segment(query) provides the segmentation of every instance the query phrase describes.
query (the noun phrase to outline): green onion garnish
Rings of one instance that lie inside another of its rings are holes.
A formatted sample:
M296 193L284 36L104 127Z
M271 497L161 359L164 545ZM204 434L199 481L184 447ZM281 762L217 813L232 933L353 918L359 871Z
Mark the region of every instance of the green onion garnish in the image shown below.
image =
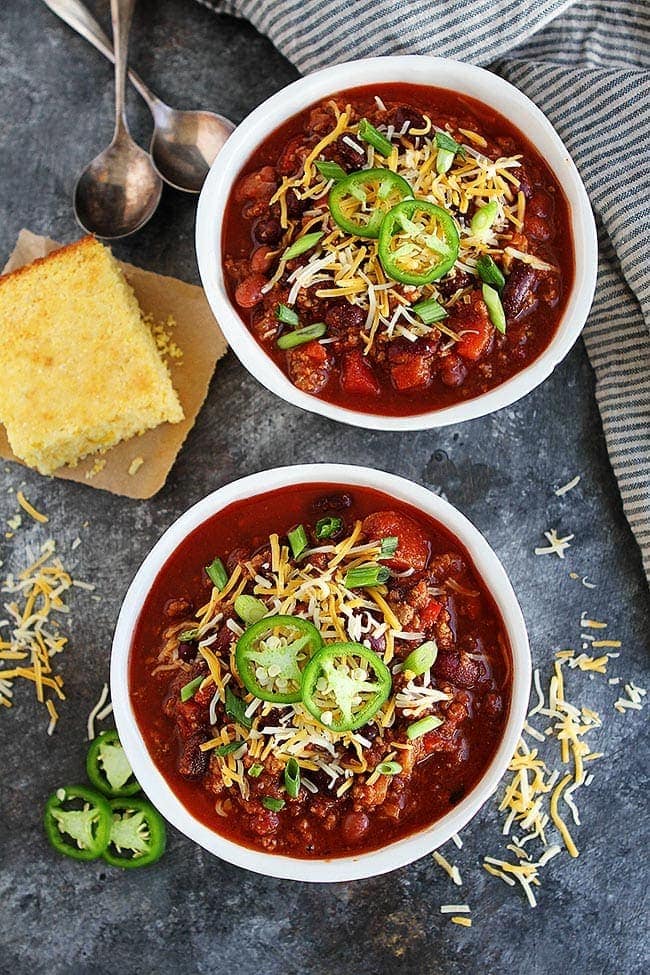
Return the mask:
M390 156L393 148L392 143L381 133L366 119L362 119L359 123L358 130L359 139L371 145L384 157Z
M398 547L399 539L397 536L391 536L381 539L381 547L380 551L381 557L386 557L394 555Z
M243 741L233 741L219 746L214 749L214 754L222 757L232 753L241 748Z
M436 172L441 175L449 171L454 161L455 155L459 154L462 159L465 155L465 149L451 137L446 132L436 132L435 143L438 149L436 160Z
M431 298L420 302L413 306L411 310L426 324L432 324L445 318L448 314L444 307L435 299Z
M315 166L319 173L328 180L333 179L331 180L339 181L346 178L347 174L343 168L336 162L324 160L315 161Z
M181 632L178 638L179 642L189 642L198 638L199 632L198 628L188 630Z
M259 763L254 763L249 769L247 774L251 777L256 778L260 776L264 770L264 766Z
M265 616L267 612L267 607L261 600L253 596L244 594L237 597L234 602L234 610L246 625L251 625L257 622Z
M299 318L297 314L294 310L283 304L278 304L276 311L276 317L279 322L295 327L299 326Z
M247 706L238 696L233 693L229 686L225 687L225 710L227 715L232 718L238 723L246 728L251 728L252 724L252 719L248 717L245 713Z
M506 321L505 312L497 290L489 285L484 283L482 287L483 298L488 309L489 316L492 323L497 330L503 334L506 334Z
M268 796L264 796L261 800L262 805L267 809L271 811L277 812L284 808L285 804L284 800L274 798Z
M413 740L418 738L440 726L443 722L442 718L432 715L430 715L409 725L406 731L407 739Z
M282 256L282 261L289 261L301 255L312 248L323 236L323 232L314 232L301 237L288 247Z
M205 679L203 674L188 683L181 688L180 694L180 698L183 703L191 699L202 683L204 679Z
M455 156L453 152L443 149L439 149L436 158L436 172L440 175L447 173L450 169L453 163Z
M315 529L315 534L318 539L327 539L331 537L341 530L343 522L341 518L334 516L321 518L316 524Z
M205 568L206 573L216 588L220 590L224 588L228 580L228 575L224 565L220 558L215 558L213 562Z
M423 644L409 653L403 663L403 672L408 671L415 676L420 676L432 667L437 657L438 651L437 645L434 640L423 643Z
M277 344L280 349L287 350L298 346L319 338L326 334L327 328L325 323L319 322L295 330L283 335L277 340Z
M292 798L297 798L300 788L301 777L299 764L296 759L292 757L286 764L284 772L284 784L288 795Z
M479 276L483 282L494 287L499 291L505 286L505 277L500 269L489 255L483 255L477 260L476 269Z
M294 558L298 558L301 553L308 547L308 538L304 527L302 524L297 526L288 532L288 538Z
M402 767L397 761L385 761L380 763L376 766L376 770L380 772L383 775L392 776L402 772Z
M372 587L386 582L390 577L390 572L386 567L377 565L367 565L351 569L347 572L344 583L347 588L353 588Z
M435 143L438 149L440 149L464 156L465 155L465 151L464 147L451 137L447 132L437 131L435 137Z
M472 234L479 234L491 228L498 214L498 205L496 201L493 201L477 210L472 217L470 223L470 229Z

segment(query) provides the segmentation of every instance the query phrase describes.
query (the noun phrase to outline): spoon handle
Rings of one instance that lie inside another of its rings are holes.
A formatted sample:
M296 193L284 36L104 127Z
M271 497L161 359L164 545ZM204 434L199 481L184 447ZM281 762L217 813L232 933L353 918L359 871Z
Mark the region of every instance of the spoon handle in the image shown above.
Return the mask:
M47 7L73 29L88 41L109 60L114 63L115 59L112 43L104 32L99 24L80 0L43 0ZM150 107L157 101L156 97L135 71L129 69L128 76L130 81Z

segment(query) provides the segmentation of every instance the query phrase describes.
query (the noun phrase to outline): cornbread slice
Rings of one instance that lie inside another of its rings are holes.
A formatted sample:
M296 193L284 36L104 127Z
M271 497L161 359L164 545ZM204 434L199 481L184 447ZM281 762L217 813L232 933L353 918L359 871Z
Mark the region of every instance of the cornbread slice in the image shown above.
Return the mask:
M0 421L4 424L12 451L27 464L48 475L63 465L74 465L87 454L105 449L165 422L180 422L184 414L166 368L158 354L152 334L144 322L135 296L110 250L88 236L0 279Z

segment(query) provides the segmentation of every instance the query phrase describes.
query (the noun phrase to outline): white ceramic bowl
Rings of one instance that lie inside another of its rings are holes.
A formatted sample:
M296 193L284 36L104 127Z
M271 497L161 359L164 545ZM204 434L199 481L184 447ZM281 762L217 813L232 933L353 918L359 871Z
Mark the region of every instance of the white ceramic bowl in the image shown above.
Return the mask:
M119 736L134 771L149 799L177 829L212 853L229 862L265 875L304 881L331 882L365 878L395 869L430 853L463 828L495 790L510 761L523 726L529 699L531 664L526 628L514 591L499 560L481 534L460 512L432 492L406 479L372 469L333 464L320 464L273 469L249 476L222 487L190 508L165 532L140 567L124 599L114 635L111 663L111 694ZM253 850L228 840L198 821L175 795L151 759L136 722L129 695L128 674L132 635L143 603L163 564L191 531L231 503L295 483L337 483L375 488L410 504L444 524L467 549L482 580L487 585L501 613L512 649L512 699L504 735L492 762L475 788L449 813L429 827L376 851L338 858L305 860Z
M423 56L393 56L342 63L299 79L260 105L235 130L216 159L207 178L199 200L196 230L196 249L201 278L209 302L227 340L245 367L268 389L297 407L360 427L387 430L412 430L439 427L482 416L515 402L544 381L572 347L584 326L594 295L597 266L597 245L595 225L587 193L565 146L544 114L514 86L484 69L453 60ZM246 161L261 142L288 119L316 101L338 91L361 86L397 82L437 86L472 96L500 112L527 136L555 174L569 201L575 254L575 280L562 320L549 346L533 363L499 386L475 398L445 408L409 416L387 416L347 409L298 390L254 339L227 295L222 268L222 217L233 185Z

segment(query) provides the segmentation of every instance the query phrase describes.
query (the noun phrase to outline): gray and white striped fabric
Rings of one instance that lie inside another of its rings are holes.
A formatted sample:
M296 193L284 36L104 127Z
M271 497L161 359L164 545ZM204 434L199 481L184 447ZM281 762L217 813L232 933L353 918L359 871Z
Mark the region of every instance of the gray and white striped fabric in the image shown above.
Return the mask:
M626 514L641 548L646 572L650 578L650 272L647 253L650 236L650 5L632 0L537 0L409 0L198 0L215 10L247 18L305 73L336 62L379 54L414 53L454 57L492 68L530 96L548 116L572 154L589 193L597 221L600 244L599 273L595 301L583 336L596 376L596 393L613 469L617 477Z

